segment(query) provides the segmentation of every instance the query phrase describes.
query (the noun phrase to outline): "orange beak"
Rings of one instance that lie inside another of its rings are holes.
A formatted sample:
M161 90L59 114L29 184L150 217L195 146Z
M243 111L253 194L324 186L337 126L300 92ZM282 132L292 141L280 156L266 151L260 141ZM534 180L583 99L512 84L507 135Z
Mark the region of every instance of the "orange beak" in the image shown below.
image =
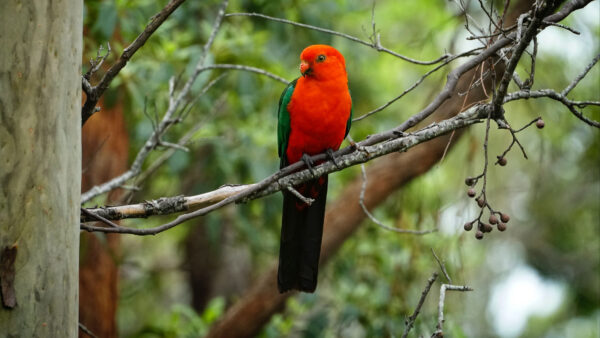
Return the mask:
M303 60L302 60L300 64L300 71L302 75L303 76L307 76L311 69L309 63Z

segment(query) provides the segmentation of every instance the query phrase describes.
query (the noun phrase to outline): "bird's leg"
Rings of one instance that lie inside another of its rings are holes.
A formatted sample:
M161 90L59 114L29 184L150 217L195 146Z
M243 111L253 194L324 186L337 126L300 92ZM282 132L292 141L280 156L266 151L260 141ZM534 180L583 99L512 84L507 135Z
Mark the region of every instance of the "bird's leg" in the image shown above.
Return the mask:
M301 159L314 177L315 173L313 166L315 164L314 162L308 154L304 153L301 158Z
M326 151L326 154L331 161L333 162L336 167L336 168L340 169L340 165L339 165L337 160L335 156L334 155L334 151L330 148L329 147Z

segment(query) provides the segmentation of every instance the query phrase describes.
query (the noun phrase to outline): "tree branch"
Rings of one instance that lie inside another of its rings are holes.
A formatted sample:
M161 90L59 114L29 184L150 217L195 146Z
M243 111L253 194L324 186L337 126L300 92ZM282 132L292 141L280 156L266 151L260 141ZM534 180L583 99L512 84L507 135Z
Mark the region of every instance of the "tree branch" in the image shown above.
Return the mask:
M133 206L110 207L87 210L94 212L102 212L102 216L112 220L135 217L143 217L174 212L170 210L185 211L190 209L192 201L196 201L194 207L208 201L215 201L215 196L222 199L216 203L187 214L182 215L170 222L154 228L140 229L129 228L121 226L117 229L100 227L87 226L86 230L106 232L127 233L141 235L153 235L171 228L193 218L204 215L231 203L238 202L243 202L265 196L320 176L371 160L393 152L408 150L416 145L427 141L454 130L468 126L478 122L485 116L485 105L477 105L454 117L438 123L434 123L418 131L399 138L368 147L337 158L338 166L329 161L315 167L313 171L307 170L297 171L303 167L304 163L298 162L283 169L255 184L231 187L225 187L209 193L190 197L181 197L165 198ZM324 154L311 157L315 159L326 158ZM82 217L82 221L86 221L90 218ZM160 207L161 203L166 203L165 207Z
M438 308L438 319L437 330L433 333L432 337L440 338L444 337L442 328L444 320L444 314L443 312L446 292L447 290L452 291L459 291L463 292L468 291L473 291L473 289L467 286L460 286L448 284L443 284L440 288L440 294Z
M290 174L302 168L303 163L295 163L254 185L242 186L246 188L235 192L230 192L219 202L179 217L173 221L157 227L148 229L133 229L120 226L118 230L99 227L88 227L87 230L110 232L129 233L141 235L155 234L161 232L191 219L208 213L230 203L245 201L267 195L330 172L368 161L374 158L396 151L401 151L440 135L480 121L480 119L486 116L484 106L478 105L455 117L422 129L416 133L401 137L403 131L426 118L446 100L452 95L448 93L455 89L458 78L476 65L475 61L482 61L486 59L512 40L510 36L501 39L448 75L448 81L444 89L431 104L398 127L386 132L373 135L357 144L358 148L365 150L352 153L352 147L347 147L335 153L337 158L341 156L342 164L339 169L330 162L326 162L318 167L313 175L307 170ZM199 64L194 75L190 79L180 94L175 104L182 98L182 93L196 76L205 68ZM161 209L147 213L133 212L131 217L147 216L164 213ZM110 185L120 186L134 175L125 179L121 178L119 184L109 183L106 191L111 190ZM313 161L322 161L327 159L325 154L320 154L312 157ZM123 215L127 213L112 209L107 214L114 215ZM185 203L177 212L190 210L190 206ZM205 194L196 196L200 199ZM95 189L94 194L99 193Z
M388 139L394 138L397 134L403 132L419 123L429 116L447 100L451 97L461 75L472 69L487 59L495 56L498 51L508 45L514 42L517 36L517 32L511 32L508 36L501 38L496 41L483 51L449 73L445 87L431 103L418 113L412 116L402 124L386 132L378 134L359 143L360 146L372 145ZM567 14L558 16L552 15L545 17L542 21L556 22L561 20L574 10L581 8L591 2L591 0L573 0L563 6L562 12L564 9ZM576 6L571 6L572 1L579 4Z
M412 315L405 320L406 327L402 335L402 338L406 338L411 330L423 304L433 284L438 277L438 273L434 272L428 280L426 286L422 292L421 296L417 305Z
M191 90L192 86L201 72L206 69L203 65L207 54L221 25L223 17L228 0L224 0L219 8L213 27L211 34L208 39L203 48L203 52L196 66L195 70L176 97L172 86L169 94L169 106L161 122L155 127L153 132L138 153L132 165L128 171L121 175L112 179L104 184L97 186L82 194L81 199L82 204L103 193L108 192L123 185L127 181L140 173L144 162L151 152L160 143L162 135L173 125L181 121L178 119L174 119L173 116ZM206 87L202 94L210 87Z
M372 48L380 52L384 52L411 63L421 65L432 65L443 61L448 58L452 57L450 54L445 54L434 60L428 61L421 61L404 56L384 47L380 43L379 38L373 39L373 41L366 41L351 35L328 29L310 25L296 22L289 20L270 16L259 13L227 13L226 17L242 16L253 17L257 17L269 20L283 23L313 30L333 35L342 37L349 40Z
M138 49L142 47L148 39L164 22L185 0L171 0L161 11L152 17L150 22L143 31L130 45L125 48L117 61L109 69L98 84L92 88L86 88L87 79L83 76L83 88L86 89L87 98L82 108L82 126L95 111L96 105L101 97L112 81L121 70L127 63L132 56L136 53Z

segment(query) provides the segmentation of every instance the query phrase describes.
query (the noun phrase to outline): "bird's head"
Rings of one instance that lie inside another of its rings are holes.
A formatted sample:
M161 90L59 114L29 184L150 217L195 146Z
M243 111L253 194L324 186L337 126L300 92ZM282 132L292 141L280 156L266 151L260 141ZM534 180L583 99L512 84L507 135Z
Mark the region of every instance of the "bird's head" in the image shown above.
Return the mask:
M327 45L311 45L303 50L300 56L301 61L300 66L300 71L303 77L307 78L307 77L319 80L335 79L341 76L346 76L345 61L344 57L339 51L332 47Z

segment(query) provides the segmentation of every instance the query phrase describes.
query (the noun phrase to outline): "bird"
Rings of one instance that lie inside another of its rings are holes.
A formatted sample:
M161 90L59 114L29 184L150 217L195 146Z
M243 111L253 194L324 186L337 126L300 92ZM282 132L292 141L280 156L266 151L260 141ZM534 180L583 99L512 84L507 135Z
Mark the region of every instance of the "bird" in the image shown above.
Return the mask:
M345 58L336 48L326 45L318 44L306 47L300 54L300 70L301 76L289 83L281 95L278 110L278 151L280 159L280 169L302 160L311 171L316 164L310 160L310 156L325 152L337 167L338 163L333 153L338 149L350 130L352 118L352 101L348 85ZM310 205L305 202L288 190L283 190L283 206L279 261L277 281L279 293L295 290L312 293L316 290L328 183L328 175L323 175L293 187L300 195L314 200Z

